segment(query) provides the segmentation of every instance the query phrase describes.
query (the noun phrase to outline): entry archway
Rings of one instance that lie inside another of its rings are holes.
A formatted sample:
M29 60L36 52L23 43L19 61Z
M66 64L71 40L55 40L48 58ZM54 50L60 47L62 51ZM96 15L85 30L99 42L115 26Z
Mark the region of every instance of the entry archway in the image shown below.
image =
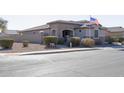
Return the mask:
M62 33L63 37L65 42L68 42L69 38L72 37L73 37L73 31L71 30L64 30Z
M63 33L63 38L66 38L67 36L72 37L73 35L73 31L71 30L65 30L61 33Z

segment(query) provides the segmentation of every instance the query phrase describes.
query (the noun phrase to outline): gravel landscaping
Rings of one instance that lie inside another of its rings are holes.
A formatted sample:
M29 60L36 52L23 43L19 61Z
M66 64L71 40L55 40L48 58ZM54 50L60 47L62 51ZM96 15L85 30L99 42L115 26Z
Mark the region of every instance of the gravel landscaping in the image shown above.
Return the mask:
M30 43L28 47L23 47L23 44L21 43L14 43L13 47L11 48L13 49L2 49L1 47L0 52L1 53L14 53L25 52L38 51L46 50L45 45L35 44Z

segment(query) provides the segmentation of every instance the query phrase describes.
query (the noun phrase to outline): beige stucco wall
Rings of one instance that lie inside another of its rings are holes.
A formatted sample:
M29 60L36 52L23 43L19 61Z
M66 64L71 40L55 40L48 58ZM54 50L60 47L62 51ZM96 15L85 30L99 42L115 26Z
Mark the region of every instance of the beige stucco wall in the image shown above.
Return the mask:
M20 33L22 33L21 38L22 36L22 41L26 40L33 43L43 43L43 34L40 32L44 32L49 35L50 35L50 30L48 29L43 29L45 30L40 30L36 31L38 30L32 31L25 31Z
M39 31L30 31L32 32L26 31L28 32L23 32L22 35L22 41L26 40L33 43L41 43L42 42L41 37L41 33L40 35Z
M39 32L37 31L33 31L31 32L27 32L23 33L22 37L24 41L25 40L28 40L29 42L40 43L41 41L41 36Z
M79 25L75 24L68 24L64 23L66 24L62 23L53 23L55 24L50 24L51 32L50 34L52 35L52 30L56 30L56 36L61 37L63 37L63 31L65 30L69 30L73 31L73 35L75 35L74 27L75 28L79 28Z

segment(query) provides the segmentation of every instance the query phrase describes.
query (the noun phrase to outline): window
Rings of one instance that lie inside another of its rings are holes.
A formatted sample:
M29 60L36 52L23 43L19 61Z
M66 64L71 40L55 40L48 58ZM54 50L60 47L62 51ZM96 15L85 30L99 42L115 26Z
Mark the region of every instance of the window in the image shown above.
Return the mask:
M56 30L52 30L52 35L55 36L56 34Z
M83 35L84 37L88 34L86 34L86 30L83 30Z
M97 38L98 36L98 30L95 30L94 37Z
M45 32L44 35L44 36L48 36L49 34Z
M82 32L82 30L79 30L79 32Z

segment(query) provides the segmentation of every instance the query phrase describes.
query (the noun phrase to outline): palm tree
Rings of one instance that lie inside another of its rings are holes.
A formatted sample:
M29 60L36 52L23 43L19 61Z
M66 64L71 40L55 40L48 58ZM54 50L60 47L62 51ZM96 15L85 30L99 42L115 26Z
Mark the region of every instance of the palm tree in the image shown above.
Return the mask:
M7 21L1 18L0 19L0 33L4 33L6 31L7 27Z

